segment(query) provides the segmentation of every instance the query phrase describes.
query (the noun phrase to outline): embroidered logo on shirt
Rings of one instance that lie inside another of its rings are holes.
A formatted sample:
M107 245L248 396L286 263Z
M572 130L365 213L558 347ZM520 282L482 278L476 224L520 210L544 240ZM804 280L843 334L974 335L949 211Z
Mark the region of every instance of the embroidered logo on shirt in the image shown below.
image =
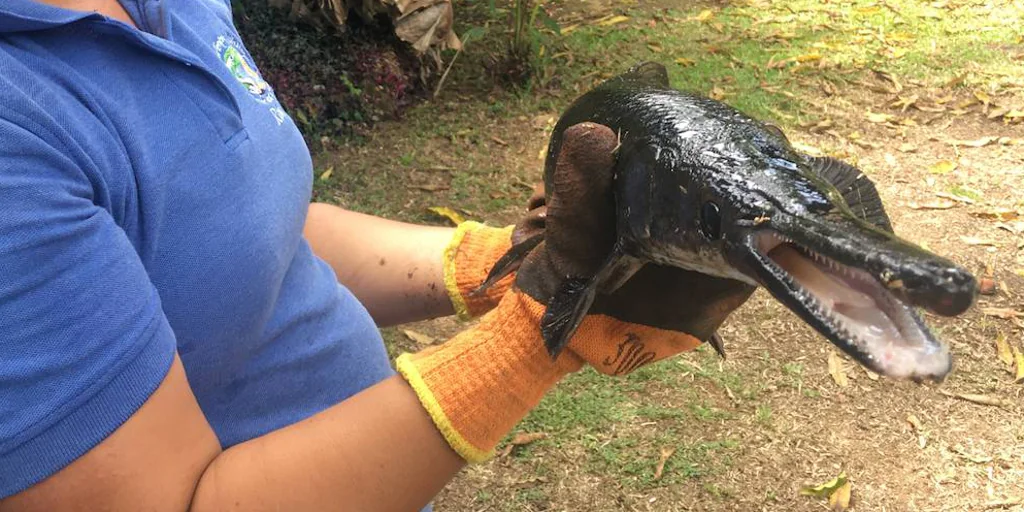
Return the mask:
M251 61L241 45L237 40L223 36L219 36L213 46L222 61L233 76L250 94L254 99L264 104L272 104L270 111L280 125L286 117L285 112L281 109L269 84L264 80Z

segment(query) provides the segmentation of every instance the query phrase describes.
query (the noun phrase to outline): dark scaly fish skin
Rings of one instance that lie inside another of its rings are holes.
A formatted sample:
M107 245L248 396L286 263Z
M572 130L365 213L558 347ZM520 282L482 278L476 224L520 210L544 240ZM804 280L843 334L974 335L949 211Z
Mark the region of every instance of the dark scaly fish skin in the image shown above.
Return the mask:
M561 117L551 139L545 168L548 189L563 130L580 122L605 124L620 134L615 190L618 213L618 251L623 258L675 266L734 280L737 286L760 285L845 352L873 371L896 377L941 380L951 369L951 356L913 310L918 306L942 315L959 315L974 302L976 283L970 272L895 236L871 182L856 169L833 159L808 157L795 151L778 129L754 120L723 103L671 89L663 66L646 62L582 95ZM578 325L578 321L544 331L549 350L557 353ZM839 288L827 283L816 293L803 285L829 281L821 273L832 275ZM594 279L599 288L606 284L600 276ZM844 295L843 286L858 293ZM837 313L852 315L837 320Z

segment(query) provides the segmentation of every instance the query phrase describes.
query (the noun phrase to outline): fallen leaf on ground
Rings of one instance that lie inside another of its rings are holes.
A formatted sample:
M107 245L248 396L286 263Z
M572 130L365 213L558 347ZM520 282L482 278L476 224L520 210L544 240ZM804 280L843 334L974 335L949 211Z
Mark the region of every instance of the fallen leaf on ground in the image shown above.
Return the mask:
M906 204L909 208L917 210L941 210L950 209L956 207L957 203L953 201L947 200L945 201L933 201L925 203L919 203L913 202Z
M1006 509L1014 507L1018 505L1024 504L1024 498L1014 498L1005 500L991 501L985 503L984 507L986 510L997 509Z
M992 295L996 294L998 287L996 281L990 278L984 277L979 280L979 293L983 295Z
M402 330L403 334L408 338L414 342L421 346L427 346L435 344L437 341L436 339L430 336L410 330Z
M940 393L946 396L959 399L980 405L992 406L1004 408L1010 408L1014 405L1010 401L1000 398L987 395L975 394L967 394L953 393L944 390L940 390Z
M979 212L974 212L973 215L982 218L1005 221L1013 220L1019 217L1020 213L1014 209L1004 208L995 209Z
M872 371L865 368L864 369L864 370L870 380L875 381L879 380L880 376L876 373Z
M998 358L1004 365L1008 367L1014 363L1014 356L1006 337L1004 333L1000 332L995 341L997 354Z
M839 355L835 351L830 351L828 358L828 371L835 383L840 387L847 387L849 383L847 375L843 367L843 363Z
M994 225L996 228L1005 230L1010 232L1016 234L1024 233L1024 221L1011 222L1013 223L998 222ZM1017 248L1021 248L1019 243Z
M674 62L679 65L685 67L687 67L695 65L696 63L694 60L682 57L678 58L676 58Z
M916 416L911 414L907 418L908 423L912 426L914 433L918 434L918 444L920 449L924 449L927 444L927 438L923 432L923 427L920 421Z
M691 19L691 20L703 22L708 20L713 16L714 12L709 9L705 9Z
M984 239L976 237L960 236L961 241L969 245L997 246L997 243L995 241L988 239Z
M868 112L864 115L868 121L874 123L883 123L895 121L896 117L890 114L882 113Z
M425 191L432 192L448 190L450 186L442 184L423 184L421 185L414 185L409 188L413 188Z
M447 219L457 226L466 221L464 217L453 209L446 207L429 207L427 210L439 216Z
M657 53L661 53L665 50L664 49L660 44L656 43L648 43L647 46L652 52Z
M328 180L331 176L334 170L333 166L327 168L324 172L319 175L319 179L320 181L324 181Z
M976 202L975 199L963 195L945 192L937 192L935 195L941 198L949 199L967 204L973 204Z
M596 24L600 26L610 26L624 22L629 20L629 17L621 15L617 15L606 18L598 20Z
M987 307L982 309L982 313L987 316L991 316L1003 319L1013 319L1024 315L1012 308L998 307Z
M516 434L510 442L510 444L518 446L521 445L526 445L548 437L547 433L542 432L526 433L522 432Z
M830 496L849 481L845 472L841 472L837 477L827 482L814 486L804 486L800 491L800 495L806 496L825 497Z
M986 136L978 139L972 140L956 140L950 141L952 144L962 146L973 147L977 148L979 147L983 147L999 140L999 136Z
M660 451L660 455L658 463L657 463L653 479L658 480L662 477L665 465L668 459L673 455L677 448L671 447L663 447Z
M1016 369L1014 383L1019 383L1024 382L1024 355L1014 344L1011 348Z
M547 437L548 433L517 433L501 451L497 456L499 459L509 455L513 451L516 446L521 446L526 445Z
M913 428L914 432L920 432L922 428L920 421L915 415L912 414L907 416L907 421Z
M956 169L958 165L957 163L949 160L942 160L937 162L930 167L928 171L933 174L946 174Z
M844 512L849 509L852 491L852 483L847 481L829 495L828 501L832 511L835 512Z

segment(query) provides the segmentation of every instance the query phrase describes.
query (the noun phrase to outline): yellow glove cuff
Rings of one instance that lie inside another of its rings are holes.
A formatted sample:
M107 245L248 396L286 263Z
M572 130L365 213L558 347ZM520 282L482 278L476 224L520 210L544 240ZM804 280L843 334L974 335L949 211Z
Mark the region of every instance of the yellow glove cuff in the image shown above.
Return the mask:
M461 333L445 343L414 354L403 354L396 361L397 370L409 383L439 430L453 449L468 462L480 462L489 459L500 440L539 403L544 394L561 378L588 363L600 372L610 375L624 375L643 365L698 347L701 342L690 335L622 321L603 315L587 315L564 352L553 362L545 347L539 326L546 307L517 289L513 289L476 326Z
M522 293L514 292L506 295L495 309L483 316L480 323L439 346L432 347L415 354L402 354L396 361L397 370L409 383L439 430L453 449L468 462L481 462L489 459L500 440L539 403L544 394L562 377L582 367L583 362L568 350L553 362L545 349L538 326L544 307Z
M494 264L511 246L511 234L514 227L496 228L487 226L477 222L468 221L460 224L443 254L443 267L445 288L459 319L466 320L476 317L494 308L514 281L513 275L506 276L479 295L471 297L470 292L476 289L486 278Z

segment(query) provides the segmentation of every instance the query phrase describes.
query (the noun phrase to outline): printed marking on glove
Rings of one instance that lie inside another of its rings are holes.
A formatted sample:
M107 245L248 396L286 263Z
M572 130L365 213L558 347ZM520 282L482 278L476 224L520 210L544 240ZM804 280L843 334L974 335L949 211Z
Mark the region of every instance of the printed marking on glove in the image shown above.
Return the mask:
M608 357L603 361L603 365L607 367L615 367L611 375L620 375L631 372L637 368L652 361L656 356L655 351L644 351L645 345L635 333L628 333L625 340L618 345L618 350L614 357Z

